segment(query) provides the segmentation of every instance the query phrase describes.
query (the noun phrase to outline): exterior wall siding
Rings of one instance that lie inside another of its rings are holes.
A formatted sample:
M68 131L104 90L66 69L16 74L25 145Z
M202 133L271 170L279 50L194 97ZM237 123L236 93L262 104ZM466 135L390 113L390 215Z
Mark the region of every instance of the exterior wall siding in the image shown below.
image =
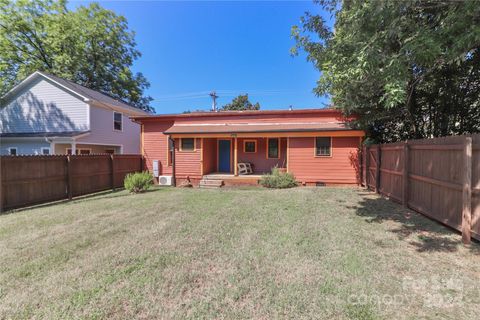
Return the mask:
M90 105L90 133L84 137L78 139L76 143L82 143L86 144L91 143L114 146L121 146L124 154L136 154L140 153L140 125L131 121L128 114L122 113L122 131L115 131L113 125L113 117L114 111L106 108Z
M89 124L88 105L80 98L66 91L55 84L40 77L27 86L0 110L0 132L7 133L59 132L80 131L85 131L89 130Z
M216 172L217 170L217 139L213 138L204 138L203 141L203 174L207 174L209 173Z
M320 116L314 113L296 114L291 115L287 114L279 115L267 115L263 114L253 115L242 115L242 114L233 116L229 115L212 117L205 116L192 118L179 118L175 120L177 124L213 123L230 123L234 124L249 123L275 123L279 122L284 123L307 122L336 122L342 119L338 112L324 113Z
M0 155L9 155L9 148L13 147L17 147L17 155L42 155L42 148L50 148L50 144L47 142L39 139L33 140L18 140L6 139L0 138Z
M269 173L272 168L276 166L282 168L286 168L287 164L286 154L287 154L287 138L280 138L280 159L267 159L267 138L253 138L243 139L241 138L237 139L238 147L238 162L249 162L253 164L255 173ZM244 140L252 140L256 141L257 149L255 153L244 153Z
M78 144L77 142L76 147L77 150L82 149L88 149L90 150L92 154L105 154L107 149L116 151L115 152L115 154L120 154L121 152L120 147L118 146L98 145ZM69 144L55 144L55 154L60 154L62 155L67 154L67 149L71 149L71 145Z
M202 158L201 139L196 137L195 142L195 151L180 151L180 139L175 139L175 176L180 179L188 177L191 178L201 178L202 174Z
M168 136L162 133L173 125L172 120L167 122L145 122L143 125L143 153L145 160L145 166L149 171L153 172L153 160L159 160L159 175L172 175L172 166L169 166L167 157L168 151Z
M359 137L332 137L332 155L329 157L315 157L315 139L312 137L296 137L289 139L289 146L288 169L296 178L299 182L310 183L323 182L329 184L357 184L358 153L358 149L360 142Z

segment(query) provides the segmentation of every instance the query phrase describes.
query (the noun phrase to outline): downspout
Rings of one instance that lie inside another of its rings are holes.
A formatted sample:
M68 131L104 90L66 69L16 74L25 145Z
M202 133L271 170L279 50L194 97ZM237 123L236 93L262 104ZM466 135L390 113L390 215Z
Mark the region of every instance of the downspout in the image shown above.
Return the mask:
M172 148L172 160L171 158L172 164L172 186L176 187L175 170L175 140L171 138L170 134L168 137L169 142L168 145L168 146ZM171 145L170 143L171 141Z

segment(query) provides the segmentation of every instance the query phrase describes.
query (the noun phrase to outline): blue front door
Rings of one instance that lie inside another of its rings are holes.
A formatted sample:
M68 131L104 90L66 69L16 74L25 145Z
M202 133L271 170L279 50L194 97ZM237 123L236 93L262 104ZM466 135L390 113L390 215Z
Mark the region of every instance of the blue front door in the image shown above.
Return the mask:
M218 168L220 172L230 172L231 170L230 166L231 160L231 141L229 140L219 140L218 145Z

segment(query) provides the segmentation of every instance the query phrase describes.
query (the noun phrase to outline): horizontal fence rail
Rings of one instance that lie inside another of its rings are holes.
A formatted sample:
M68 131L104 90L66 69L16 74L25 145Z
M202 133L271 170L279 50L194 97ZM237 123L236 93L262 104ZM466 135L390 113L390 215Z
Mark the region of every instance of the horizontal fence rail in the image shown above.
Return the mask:
M1 211L54 201L66 199L101 191L122 187L124 178L129 173L143 171L143 159L141 155L116 155L97 154L93 155L60 155L38 156L0 156L0 207Z
M387 144L364 146L362 152L361 163L362 181L363 185L400 203L405 206L462 232L463 243L469 243L472 237L480 241L480 134L469 136L456 136L419 140L412 140L404 142Z

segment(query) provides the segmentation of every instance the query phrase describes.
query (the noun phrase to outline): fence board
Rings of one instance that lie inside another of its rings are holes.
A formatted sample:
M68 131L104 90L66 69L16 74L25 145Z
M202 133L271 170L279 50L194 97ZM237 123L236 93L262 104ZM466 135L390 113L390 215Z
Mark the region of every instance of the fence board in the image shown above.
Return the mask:
M363 185L371 189L375 189L376 173L380 174L379 179L380 183L378 192L415 210L462 232L462 223L471 226L472 237L480 240L480 134L470 136L456 136L427 139L380 145L372 145L364 148L365 158L362 169L366 174ZM466 153L465 145L469 138L472 138L471 156ZM468 230L463 229L464 242L468 243ZM471 177L471 187L468 182L469 173ZM468 212L464 217L461 212Z
M49 156L0 156L1 176L0 210L5 210L60 200L105 190L112 189L112 179L116 178L114 187L122 187L124 176L128 173L142 171L142 155L115 155L112 162L110 155L82 155L62 156L53 155Z

